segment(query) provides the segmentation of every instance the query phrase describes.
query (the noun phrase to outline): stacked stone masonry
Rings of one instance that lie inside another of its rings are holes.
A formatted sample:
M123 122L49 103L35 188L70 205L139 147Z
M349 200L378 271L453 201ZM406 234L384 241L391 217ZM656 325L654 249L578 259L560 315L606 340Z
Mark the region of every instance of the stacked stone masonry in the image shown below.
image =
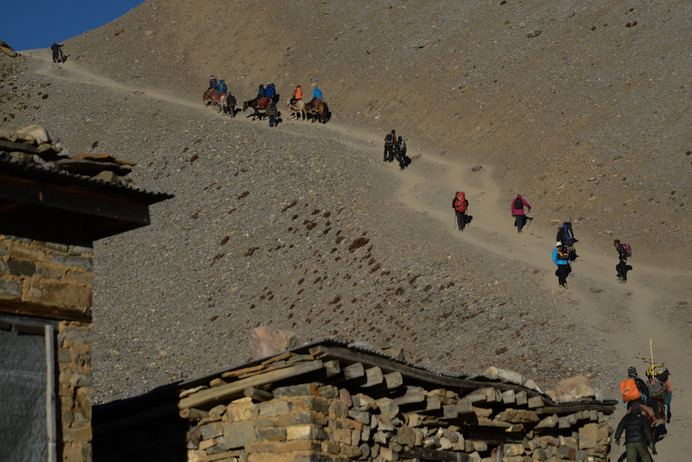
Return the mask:
M91 413L92 408L91 331L90 312L93 283L92 256L91 248L44 242L4 235L0 235L0 305L5 313L31 316L35 318L60 319L66 316L83 320L58 320L56 336L56 410L58 430L57 452L62 461L91 461L91 446L92 436Z
M482 384L476 388L426 387L380 367L327 359L318 355L290 355L262 366L223 374L208 384L181 392L180 416L191 421L188 436L188 462L220 461L275 462L301 461L340 462L358 460L383 461L415 461L426 460L492 462L496 451L501 451L503 461L608 461L612 432L607 415L613 412L612 406L593 401L559 405L545 395L528 392L522 387L493 382ZM271 380L281 373L302 364L314 364L310 372L302 372L287 385L279 386ZM362 366L363 374L347 372L355 366ZM314 376L321 380L302 383L293 383Z
M76 317L89 315L93 285L92 248L37 241L29 239L0 235L0 300L17 304L28 304L50 308L56 307L66 312L73 311Z

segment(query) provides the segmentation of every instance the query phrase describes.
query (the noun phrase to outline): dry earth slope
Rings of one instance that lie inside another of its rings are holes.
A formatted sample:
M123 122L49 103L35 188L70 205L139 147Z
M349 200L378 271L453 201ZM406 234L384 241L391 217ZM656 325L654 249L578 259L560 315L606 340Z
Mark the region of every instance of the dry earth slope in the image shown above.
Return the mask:
M139 163L135 179L146 188L175 193L177 198L153 208L152 226L97 243L94 366L98 401L128 396L174 380L212 371L247 358L247 331L259 322L297 331L306 340L332 336L356 340L385 340L405 345L410 360L442 371L475 372L490 364L517 370L547 387L573 373L588 373L607 396L617 396L617 382L630 362L644 369L651 335L658 355L672 362L677 402L673 434L659 460L679 460L686 443L680 438L690 425L685 366L689 345L689 273L681 269L689 256L688 209L683 198L689 177L689 157L675 157L690 135L682 128L688 82L672 87L687 58L678 47L687 33L678 18L686 4L633 2L604 10L574 2L423 4L404 2L363 3L357 12L341 3L292 2L290 10L270 12L268 2L210 2L213 17L182 2L148 2L117 21L68 42L73 59L63 66L49 66L46 53L36 53L14 99L29 99L22 122L40 122L75 152L109 152ZM231 122L200 106L199 93L210 73L224 76L240 99L252 97L258 84L273 80L286 95L295 83L318 82L335 110L334 120L325 126L287 122L274 132L240 118ZM583 265L575 265L569 291L556 293L548 249L554 235L551 218L578 217ZM381 164L378 139L393 125L407 137L421 157L402 175ZM534 207L536 222L518 241L502 212L519 183ZM474 223L462 236L449 232L449 193L458 183L472 193ZM614 284L612 247L607 228L635 245L635 270L628 286ZM646 146L656 142L657 155L633 182L613 174L640 163ZM658 207L622 207L638 188L649 193ZM624 93L619 90L640 77L638 65L659 77ZM675 264L654 268L654 252ZM488 168L472 175L469 167L479 161ZM600 59L601 66L592 71L588 59ZM641 125L651 126L644 135L632 132ZM626 149L620 146L624 137L636 138Z
M297 84L321 86L338 119L358 122L384 130L395 127L437 147L445 155L494 164L508 197L519 190L531 199L544 220L576 219L581 230L602 238L596 245L608 249L607 231L625 238L642 255L664 264L689 267L689 259L679 253L691 243L690 184L692 137L688 122L691 56L687 51L692 33L687 23L692 3L684 1L583 2L576 0L431 2L386 1L368 2L308 2L209 1L202 10L194 2L150 0L121 18L68 43L81 62L122 82L197 97L211 73L224 77L239 99L250 99L260 83L275 82L285 98Z

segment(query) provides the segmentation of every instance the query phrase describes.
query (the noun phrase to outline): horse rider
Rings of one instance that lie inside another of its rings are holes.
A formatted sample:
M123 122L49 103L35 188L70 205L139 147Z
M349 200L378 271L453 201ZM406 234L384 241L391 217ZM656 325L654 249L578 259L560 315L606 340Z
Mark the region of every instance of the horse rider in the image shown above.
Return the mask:
M263 84L259 84L258 91L257 95L254 101L255 105L256 104L258 103L260 99L264 98L266 95L266 91Z
M217 88L218 84L218 81L214 75L212 74L210 77L208 91L214 88Z
M316 86L315 86L312 97L312 101L310 102L313 102L319 99L323 99L323 95L321 90Z
M269 83L266 87L265 92L265 96L268 97L273 100L276 95L276 92L275 87L273 83Z
M297 101L302 100L302 89L300 85L297 85L296 89L293 91L291 100L290 101L290 105L294 105Z
M226 84L224 80L222 79L220 79L217 87L219 94L219 95L227 93L228 89Z

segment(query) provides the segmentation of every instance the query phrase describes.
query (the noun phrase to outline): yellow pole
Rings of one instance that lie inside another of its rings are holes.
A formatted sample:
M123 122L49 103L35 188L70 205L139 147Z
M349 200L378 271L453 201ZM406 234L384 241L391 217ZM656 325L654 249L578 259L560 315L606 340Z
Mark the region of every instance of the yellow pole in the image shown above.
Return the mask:
M651 371L653 375L654 369L654 362L652 344L652 339L650 339L650 346L651 364Z

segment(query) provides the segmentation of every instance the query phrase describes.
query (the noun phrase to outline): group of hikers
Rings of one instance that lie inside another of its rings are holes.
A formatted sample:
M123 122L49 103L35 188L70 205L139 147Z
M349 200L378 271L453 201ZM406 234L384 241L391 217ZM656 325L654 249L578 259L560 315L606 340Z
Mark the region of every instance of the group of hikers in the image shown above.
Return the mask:
M637 462L652 462L651 454L657 454L656 442L661 440L667 432L667 424L670 423L671 415L672 388L668 380L670 373L666 367L652 364L646 371L646 381L638 376L636 368L632 366L627 369L628 378L620 383L623 401L627 408L627 412L620 421L614 435L615 445L621 445L621 437L624 431L626 450L618 461Z
M405 141L402 136L397 136L394 129L384 137L384 162L392 162L396 159L399 164L400 169L403 170L410 165L411 160L407 155L407 149Z
M552 253L552 259L557 268L555 272L560 287L567 288L567 278L572 270L570 263L575 261L578 257L574 245L579 241L575 238L571 221L558 225L555 247ZM514 219L514 225L520 234L527 223L534 219L526 215L525 208L531 211L531 206L520 193L510 203L511 214ZM627 273L632 267L627 264L627 259L632 256L632 249L629 245L616 238L614 245L618 253L618 262L616 266L617 278L622 284L627 282ZM452 205L455 212L457 228L462 232L471 218L467 215L468 201L464 192L456 192ZM385 148L385 161L387 161L387 148Z

